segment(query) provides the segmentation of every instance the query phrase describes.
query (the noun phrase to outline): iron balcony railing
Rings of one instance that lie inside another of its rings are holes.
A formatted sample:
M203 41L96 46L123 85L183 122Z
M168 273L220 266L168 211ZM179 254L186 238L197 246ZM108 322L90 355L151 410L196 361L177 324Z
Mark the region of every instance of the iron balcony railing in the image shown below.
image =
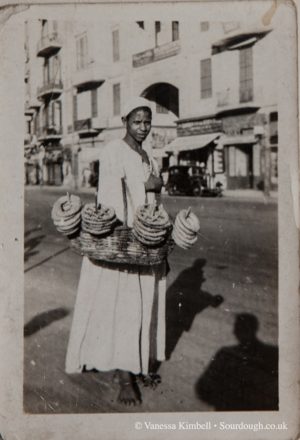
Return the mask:
M78 132L98 132L103 129L106 128L107 124L104 118L94 117L92 118L88 118L74 121L74 130Z
M43 36L42 36L37 45L37 56L42 57L47 57L54 54L60 50L62 46L62 43L57 33L58 32L53 32Z
M45 139L49 138L58 139L62 136L63 130L62 132L62 127L57 125L53 125L49 124L50 125L46 125L39 128L37 134L38 139Z
M37 95L39 99L44 98L48 98L52 96L54 98L58 96L62 93L63 89L63 85L62 81L58 80L53 80L44 84L37 89Z

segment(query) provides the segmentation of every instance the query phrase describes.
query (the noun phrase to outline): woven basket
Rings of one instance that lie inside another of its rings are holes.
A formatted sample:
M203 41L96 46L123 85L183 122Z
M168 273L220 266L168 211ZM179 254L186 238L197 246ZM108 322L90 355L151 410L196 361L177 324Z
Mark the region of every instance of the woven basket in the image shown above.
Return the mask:
M140 243L134 236L131 228L127 227L128 212L127 207L126 188L124 179L122 179L122 186L124 210L124 225L116 227L113 232L101 237L97 237L82 230L77 237L70 238L71 248L79 254L87 256L92 259L111 263L138 265L144 265L149 266L159 264L165 260L168 255L172 250L174 246L174 242L171 236L171 230L165 241L158 245L154 246L147 246Z

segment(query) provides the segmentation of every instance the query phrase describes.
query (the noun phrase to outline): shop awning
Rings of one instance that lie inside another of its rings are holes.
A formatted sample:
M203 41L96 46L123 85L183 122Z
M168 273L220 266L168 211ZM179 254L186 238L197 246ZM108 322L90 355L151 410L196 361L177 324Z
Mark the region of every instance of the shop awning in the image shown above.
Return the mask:
M200 149L205 147L213 141L220 137L222 133L210 133L208 134L178 137L164 148L163 150L168 153L172 153L177 154L183 151L187 151Z
M263 27L264 28L256 28L248 29L247 31L243 31L239 30L226 37L215 42L212 46L212 54L216 54L222 52L226 50L232 50L237 49L244 46L253 44L257 41L262 38L271 31L271 28L267 28Z
M153 148L152 151L153 157L158 159L159 158L167 157L167 155L164 149L165 148Z

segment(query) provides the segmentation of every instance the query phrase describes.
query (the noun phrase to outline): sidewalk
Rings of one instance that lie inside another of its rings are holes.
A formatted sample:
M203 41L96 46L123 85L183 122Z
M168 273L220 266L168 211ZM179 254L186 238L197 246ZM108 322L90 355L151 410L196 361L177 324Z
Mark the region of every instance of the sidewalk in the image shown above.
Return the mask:
M256 201L277 203L278 199L278 195L277 191L271 191L269 197L266 197L262 191L249 189L238 189L234 190L223 190L223 201L226 197L226 199L243 201ZM56 192L60 193L69 192L71 193L94 194L96 193L96 187L83 187L76 189L66 186L45 185L41 186L37 185L26 185L25 187L26 189L35 190L42 189L48 191ZM162 195L167 196L167 193ZM204 199L208 199L207 197Z
M269 197L266 197L263 192L263 191L258 190L246 189L238 189L234 190L224 190L223 192L223 196L227 198L236 198L246 200L260 200L266 202L277 202L278 198L278 192L276 191L271 191Z

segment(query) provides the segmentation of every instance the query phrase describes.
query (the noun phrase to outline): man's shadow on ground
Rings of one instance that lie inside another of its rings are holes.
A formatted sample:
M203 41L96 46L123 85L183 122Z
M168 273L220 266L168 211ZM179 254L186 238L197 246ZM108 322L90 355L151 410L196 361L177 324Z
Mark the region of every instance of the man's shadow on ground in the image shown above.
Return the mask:
M234 334L238 340L238 344L233 346L223 347L218 351L205 371L196 384L196 392L199 398L213 406L217 411L231 411L278 410L278 347L264 343L258 340L256 334L258 327L258 319L252 314L243 313L236 316L234 328Z
M28 337L34 334L44 328L48 326L55 321L62 319L69 314L69 310L65 308L61 307L61 308L52 309L41 313L32 318L29 322L25 324L24 329L24 337Z
M182 271L172 284L168 287L166 295L166 358L169 359L177 344L181 336L184 331L189 331L196 315L209 306L217 307L223 302L223 298L219 295L213 295L201 289L202 285L205 280L203 270L206 263L206 259L197 259L192 266Z
M38 227L31 230L26 231L24 235L24 262L28 261L31 257L39 253L40 252L34 249L38 246L45 236L45 234L43 234L32 236L33 232L40 231L41 229L42 228Z

